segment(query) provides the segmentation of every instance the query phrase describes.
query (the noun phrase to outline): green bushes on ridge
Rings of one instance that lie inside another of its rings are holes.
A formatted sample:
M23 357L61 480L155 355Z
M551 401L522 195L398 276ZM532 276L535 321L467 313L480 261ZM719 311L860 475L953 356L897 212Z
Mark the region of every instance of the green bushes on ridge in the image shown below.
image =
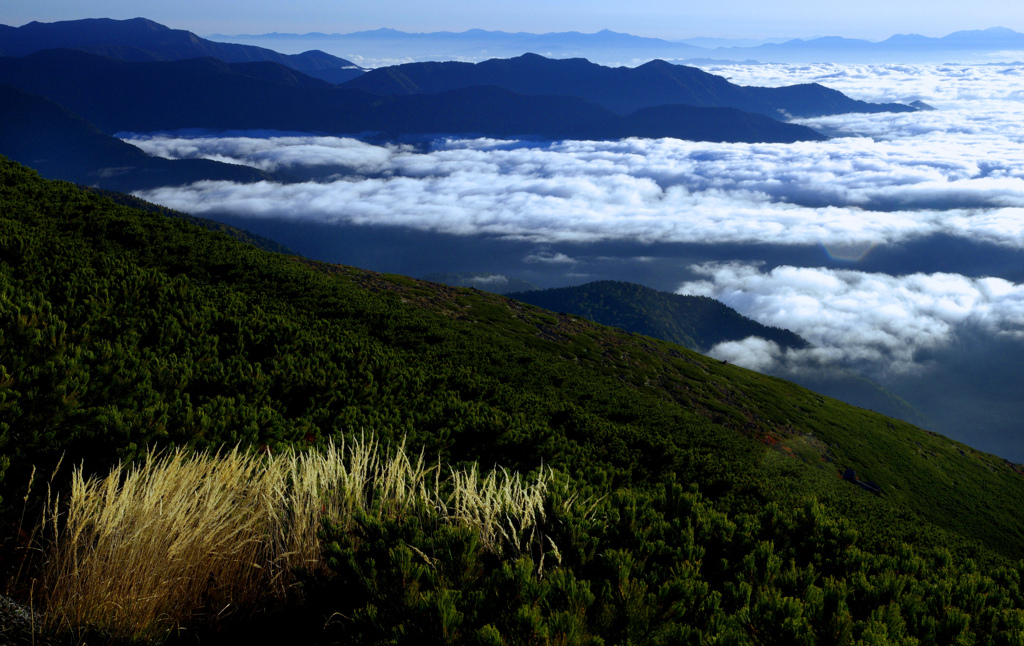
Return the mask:
M408 447L464 471L501 467L530 481L544 468L558 475L544 500L544 541L528 550L489 550L487 533L445 527L428 514L391 521L359 516L354 524L323 527L323 568L294 569L303 602L203 633L206 643L279 627L324 643L715 643L1014 644L1022 638L1024 529L1018 515L1024 479L1003 461L925 431L654 339L631 335L492 295L267 253L185 222L129 208L0 160L0 459L11 461L0 489L3 527L0 567L9 576L24 553L16 522L41 510L38 486L23 504L29 472L49 473L59 460L84 465L83 478L142 460L150 448L179 447L214 451L230 446L277 455L292 448L314 455L369 430L392 448L407 437ZM838 478L847 466L884 486L884 496L872 496ZM51 483L63 496L72 485L66 468ZM572 492L587 505L565 505Z

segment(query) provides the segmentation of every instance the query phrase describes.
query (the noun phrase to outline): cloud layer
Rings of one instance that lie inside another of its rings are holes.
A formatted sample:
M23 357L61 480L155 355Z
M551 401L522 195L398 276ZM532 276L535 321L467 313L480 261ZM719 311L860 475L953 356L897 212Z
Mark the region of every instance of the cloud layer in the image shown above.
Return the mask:
M140 197L195 214L223 213L344 223L389 225L460 234L480 233L549 242L629 239L650 242L812 244L838 245L891 244L939 233L1024 248L1024 147L1003 134L970 137L943 130L908 139L880 140L852 136L820 143L783 144L711 144L668 140L539 143L448 140L423 153L406 147L374 146L350 139L321 137L156 137L127 139L151 153L169 157L202 157L300 173L303 167L330 166L338 175L332 179L283 185L212 182L141 192ZM903 116L875 115L880 128L905 128ZM846 123L833 119L837 129L864 117L850 117ZM932 113L918 113L920 126Z
M817 346L813 349L783 352L774 344L758 339L721 344L709 354L761 371L806 369L831 364L856 367L879 377L918 372L927 367L929 355L955 344L962 334L977 334L1024 339L1024 286L999 278L968 278L959 274L938 273L897 276L848 270L783 266L766 271L750 263L709 263L690 267L701 279L683 282L677 293L711 296L762 323L790 329Z
M541 142L443 139L414 146L374 145L350 138L281 133L178 133L122 136L153 155L174 158L209 158L317 179L288 185L207 183L144 192L144 198L190 212L398 226L445 233L497 235L545 242L615 240L712 244L755 243L867 247L941 234L1024 248L1024 122L1019 117L1023 68L1018 66L729 65L709 68L739 83L777 84L816 81L868 100L882 101L922 99L945 108L935 112L847 115L801 121L838 137L829 141L792 144L725 144L633 139L617 142Z
M949 64L939 65L917 64L840 64L828 63L806 64L769 64L749 65L737 64L701 65L706 71L727 77L735 84L774 87L802 83L819 83L858 99L873 102L908 102L922 100L941 109L972 108L983 102L1018 102L1024 99L1024 66L1016 64L970 65Z

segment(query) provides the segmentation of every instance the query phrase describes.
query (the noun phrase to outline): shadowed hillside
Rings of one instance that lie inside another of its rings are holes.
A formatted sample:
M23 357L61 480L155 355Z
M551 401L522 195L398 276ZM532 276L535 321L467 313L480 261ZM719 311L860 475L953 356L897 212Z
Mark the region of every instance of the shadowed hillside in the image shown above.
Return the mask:
M164 62L119 61L73 50L47 50L27 56L0 58L0 81L58 103L109 134L121 131L147 132L188 128L228 129L264 129L344 134L381 133L389 137L412 134L462 133L496 136L537 136L545 138L618 138L636 135L719 141L782 142L826 139L823 135L807 127L780 122L765 116L723 108L674 106L622 116L578 97L560 95L524 95L490 85L455 89L438 93L381 97L356 89L332 86L273 63L227 63L211 58Z
M32 22L17 28L0 24L0 52L7 56L23 56L47 49L62 48L76 49L115 59L138 61L167 61L206 57L212 57L230 63L263 62L277 63L331 83L342 83L363 74L363 70L349 61L315 50L293 55L285 55L266 48L210 41L185 30L171 29L147 19L114 20L104 18L66 21L50 23Z
M232 181L243 183L280 180L284 177L245 166L206 160L173 160L151 157L138 148L102 132L64 108L42 97L28 94L0 82L0 154L35 168L47 178L71 181L79 184L125 191L184 184L206 179Z
M679 344L698 351L707 352L720 343L757 337L775 342L782 350L809 348L808 342L789 330L766 326L744 316L720 302L707 297L662 292L639 285L613 281L600 281L579 286L506 294L510 297L551 310L568 312L596 322ZM902 399L874 382L847 370L834 368L785 376L790 379L816 391L849 403L929 428L933 427L931 420Z
M526 54L515 58L490 60L479 63L443 62L411 63L374 69L344 85L381 95L432 93L492 84L518 93L536 95L554 94L579 97L623 115L633 113L640 109L672 104L708 107L728 107L778 118L785 116L806 117L855 112L912 112L915 108L900 104L874 104L852 99L837 91L813 83L777 88L744 87L733 84L724 78L693 67L656 60L634 68L601 66L582 59L552 59L534 54Z

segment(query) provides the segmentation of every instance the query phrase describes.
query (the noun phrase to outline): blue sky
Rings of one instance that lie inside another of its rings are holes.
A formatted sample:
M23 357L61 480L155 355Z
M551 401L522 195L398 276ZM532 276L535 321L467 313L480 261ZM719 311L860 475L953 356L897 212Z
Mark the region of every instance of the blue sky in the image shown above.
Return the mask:
M127 18L143 16L174 28L188 29L201 35L278 32L346 32L387 27L410 31L461 31L472 28L528 32L573 31L592 32L604 29L665 38L708 36L756 38L828 35L881 39L897 33L916 33L938 37L957 30L1002 26L1024 32L1024 10L1017 0L987 0L969 3L939 3L916 0L788 0L773 3L762 0L631 0L591 0L584 4L562 0L477 0L471 3L464 0L383 0L368 2L249 0L73 0L6 0L0 13L0 23L17 26L34 20L46 22L93 17Z

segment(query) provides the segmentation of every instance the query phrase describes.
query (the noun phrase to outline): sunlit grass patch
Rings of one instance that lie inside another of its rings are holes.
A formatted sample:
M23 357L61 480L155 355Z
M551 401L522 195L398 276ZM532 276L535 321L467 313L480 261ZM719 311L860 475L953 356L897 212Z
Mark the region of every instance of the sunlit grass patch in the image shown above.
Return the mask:
M388 453L372 438L326 448L323 452L286 452L275 456L235 450L214 454L183 451L152 453L141 463L112 470L106 477L84 478L81 467L74 472L70 493L50 501L41 531L45 560L40 579L44 608L54 629L61 631L91 630L117 638L156 640L181 627L260 609L289 599L296 570L322 570L319 529L324 518L336 526L352 528L354 517L367 513L386 520L416 516L425 523L447 523L475 527L485 550L518 552L542 541L543 503L549 474L541 472L531 484L503 470L480 475L475 464L465 471L425 465L423 454L411 458L403 445Z

